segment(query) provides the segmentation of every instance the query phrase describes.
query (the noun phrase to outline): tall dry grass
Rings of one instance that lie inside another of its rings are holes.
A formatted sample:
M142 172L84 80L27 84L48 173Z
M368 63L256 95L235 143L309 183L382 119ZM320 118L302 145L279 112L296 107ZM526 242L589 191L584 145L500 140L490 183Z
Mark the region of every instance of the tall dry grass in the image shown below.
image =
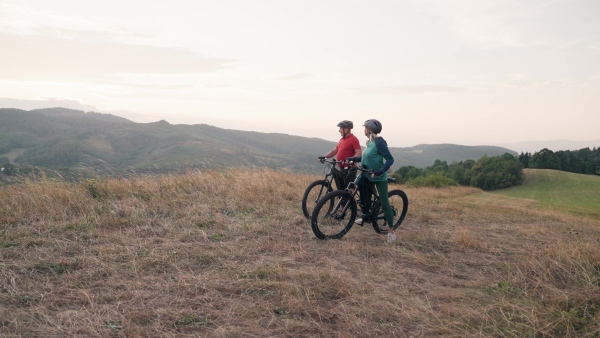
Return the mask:
M315 238L299 207L304 188L317 176L288 174L264 170L234 170L222 172L210 171L132 179L97 179L76 184L47 180L0 187L0 335L8 337L59 337L70 336L103 337L267 336L272 337L414 337L425 336L482 337L594 337L600 336L600 220L578 218L555 212L541 211L534 202L488 194L469 188L432 189L403 187L410 199L409 211L396 244L389 245L369 227L354 227L342 240L322 241Z

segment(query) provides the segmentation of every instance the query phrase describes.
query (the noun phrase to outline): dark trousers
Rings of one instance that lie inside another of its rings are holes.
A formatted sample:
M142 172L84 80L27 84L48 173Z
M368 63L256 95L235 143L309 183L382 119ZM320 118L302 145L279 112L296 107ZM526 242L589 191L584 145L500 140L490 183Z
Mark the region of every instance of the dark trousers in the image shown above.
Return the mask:
M352 183L355 179L357 170L354 168L340 168L338 167L334 172L334 180L338 190L342 190L346 188L351 181Z

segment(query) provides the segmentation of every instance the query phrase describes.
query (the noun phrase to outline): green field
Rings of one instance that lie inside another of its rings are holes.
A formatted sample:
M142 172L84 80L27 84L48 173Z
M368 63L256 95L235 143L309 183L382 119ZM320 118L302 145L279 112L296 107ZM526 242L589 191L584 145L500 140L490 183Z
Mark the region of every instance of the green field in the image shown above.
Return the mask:
M544 208L560 210L569 212L588 217L596 218L600 218L600 176L577 174L562 171L545 169L525 169L524 173L526 178L523 185L503 190L494 191L494 193L519 198L533 199L541 202Z

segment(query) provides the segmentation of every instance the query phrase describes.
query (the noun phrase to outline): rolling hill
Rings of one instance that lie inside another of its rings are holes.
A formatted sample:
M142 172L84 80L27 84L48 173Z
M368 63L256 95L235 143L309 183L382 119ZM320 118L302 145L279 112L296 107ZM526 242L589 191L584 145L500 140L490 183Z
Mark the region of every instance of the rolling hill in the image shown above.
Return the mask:
M283 169L293 171L313 171L321 168L315 158L332 149L337 143L317 138L310 138L277 133L264 133L224 129L204 124L190 125L172 125L165 121L150 123L136 123L114 115L59 108L38 109L29 111L3 108L0 112L0 158L7 158L13 163L49 167L64 167L81 168L101 173L106 172L159 168L166 170L185 167L218 168L237 166ZM450 162L471 159L476 160L483 156L498 156L507 152L516 155L517 153L506 148L490 146L466 146L450 144L422 145L407 148L389 147L395 159L393 170L405 165L424 167L431 165L437 159Z
M570 212L579 215L600 219L600 176L578 174L555 170L545 169L524 169L525 181L523 185L495 191L492 193L513 197L537 200L543 208Z

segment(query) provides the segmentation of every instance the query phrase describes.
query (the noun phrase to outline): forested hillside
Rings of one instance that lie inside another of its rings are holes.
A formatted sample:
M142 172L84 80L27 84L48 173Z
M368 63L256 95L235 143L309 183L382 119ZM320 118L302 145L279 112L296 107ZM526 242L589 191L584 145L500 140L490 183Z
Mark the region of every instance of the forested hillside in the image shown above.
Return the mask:
M600 175L600 148L595 147L592 149L588 148L584 148L574 151L568 150L555 152L546 148L534 153L520 153L519 159L525 168L546 169L553 169L575 173L594 175Z
M331 141L276 133L264 133L224 129L204 124L190 125L172 125L165 121L150 123L137 123L113 115L58 108L25 111L16 109L0 109L0 165L12 164L56 168L77 168L100 173L130 170L169 170L186 167L215 168L238 166L283 169L294 171L319 171L321 167L316 158L332 149L336 143ZM389 147L396 161L392 171L405 164L423 168L438 159L450 162L481 158L483 156L498 156L507 152L516 155L513 151L504 148L489 146L467 146L443 144L439 145L420 145L407 148ZM332 135L336 135L337 129L332 126Z

